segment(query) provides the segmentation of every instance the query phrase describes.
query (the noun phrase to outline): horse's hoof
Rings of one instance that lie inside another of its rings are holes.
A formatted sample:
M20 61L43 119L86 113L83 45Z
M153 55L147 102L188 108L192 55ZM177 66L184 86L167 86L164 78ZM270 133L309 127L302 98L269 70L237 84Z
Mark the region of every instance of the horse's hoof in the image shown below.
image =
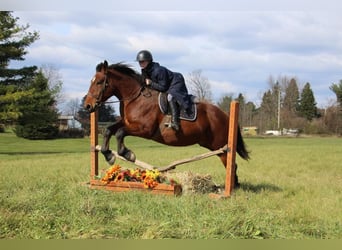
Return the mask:
M113 156L108 160L107 161L108 164L110 165L114 165L116 159L115 155L111 155Z
M115 162L116 158L114 154L109 150L105 151L102 151L103 156L104 154L105 159L109 165L113 165Z
M135 162L136 158L135 154L131 151L130 150L128 151L124 154L124 158L129 161L134 162Z

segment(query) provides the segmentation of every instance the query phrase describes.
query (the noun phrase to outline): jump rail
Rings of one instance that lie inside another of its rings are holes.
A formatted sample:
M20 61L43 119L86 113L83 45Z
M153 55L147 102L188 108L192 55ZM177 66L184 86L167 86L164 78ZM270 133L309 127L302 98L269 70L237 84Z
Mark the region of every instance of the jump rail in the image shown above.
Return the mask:
M188 158L183 159L175 161L166 166L161 167L157 168L145 162L141 161L137 159L133 162L129 161L130 162L134 164L139 167L150 170L156 169L161 172L165 172L169 170L174 169L179 165L200 160L216 155L224 153L226 153L228 149L228 148L227 144L225 146L217 150L208 152ZM128 161L128 160L121 156L115 151L111 151L115 156L115 157L125 161ZM97 151L101 151L101 147L100 145L96 145L95 150Z

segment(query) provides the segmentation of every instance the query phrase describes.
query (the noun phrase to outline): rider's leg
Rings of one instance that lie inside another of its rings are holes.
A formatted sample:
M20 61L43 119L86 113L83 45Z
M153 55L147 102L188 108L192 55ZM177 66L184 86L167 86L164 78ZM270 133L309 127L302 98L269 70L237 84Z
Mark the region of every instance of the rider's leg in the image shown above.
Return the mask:
M180 113L180 108L176 100L172 97L171 93L170 95L169 93L167 98L170 106L171 114L171 126L174 130L178 131L180 128L180 117L179 119Z

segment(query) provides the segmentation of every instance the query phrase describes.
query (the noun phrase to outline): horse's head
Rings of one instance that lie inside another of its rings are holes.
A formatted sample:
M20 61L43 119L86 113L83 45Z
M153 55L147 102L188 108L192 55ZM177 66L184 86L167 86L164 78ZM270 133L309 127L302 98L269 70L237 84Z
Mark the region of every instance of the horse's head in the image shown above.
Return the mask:
M96 110L100 105L102 103L108 99L110 97L108 93L108 82L107 77L108 63L109 62L105 61L102 63L98 64L96 68L96 72L93 78L92 78L88 92L84 102L84 108L90 112L92 112Z
M84 108L91 112L95 111L100 105L113 95L117 97L120 101L127 100L132 100L136 98L140 95L142 87L142 79L141 75L136 72L128 65L121 63L114 64L109 66L106 60L104 62L97 65L96 70L96 75L92 78L88 93L84 102Z

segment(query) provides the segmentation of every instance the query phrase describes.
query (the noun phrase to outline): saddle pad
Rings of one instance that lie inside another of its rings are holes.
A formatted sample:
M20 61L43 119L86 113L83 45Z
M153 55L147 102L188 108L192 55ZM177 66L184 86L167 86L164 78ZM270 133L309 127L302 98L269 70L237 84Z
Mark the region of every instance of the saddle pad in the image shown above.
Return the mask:
M197 105L193 102L192 101L191 107L189 111L187 111L182 107L180 107L180 119L190 121L195 121L197 117ZM169 105L167 99L167 93L161 92L160 94L159 92L158 101L159 107L162 113L167 115L171 115Z

